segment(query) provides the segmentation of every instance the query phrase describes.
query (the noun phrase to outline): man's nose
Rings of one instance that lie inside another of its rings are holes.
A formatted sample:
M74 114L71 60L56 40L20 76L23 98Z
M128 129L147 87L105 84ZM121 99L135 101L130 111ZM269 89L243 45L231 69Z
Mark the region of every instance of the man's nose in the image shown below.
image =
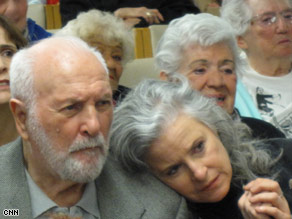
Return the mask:
M99 114L95 107L91 106L93 107L90 107L83 113L81 121L82 122L80 130L82 135L93 137L100 133L100 125Z

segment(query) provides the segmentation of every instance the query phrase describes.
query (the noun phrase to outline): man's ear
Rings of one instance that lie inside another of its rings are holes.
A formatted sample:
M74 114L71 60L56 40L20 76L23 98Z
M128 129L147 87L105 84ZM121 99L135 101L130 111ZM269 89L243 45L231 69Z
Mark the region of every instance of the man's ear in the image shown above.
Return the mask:
M27 114L25 104L21 101L17 99L11 99L10 102L10 108L14 117L15 122L17 130L19 134L24 140L28 140L28 134L27 130L26 125Z
M168 74L166 72L162 71L160 73L160 79L165 81L168 80Z
M248 45L245 40L244 37L240 36L237 36L237 43L240 48L244 50L246 50L248 47Z

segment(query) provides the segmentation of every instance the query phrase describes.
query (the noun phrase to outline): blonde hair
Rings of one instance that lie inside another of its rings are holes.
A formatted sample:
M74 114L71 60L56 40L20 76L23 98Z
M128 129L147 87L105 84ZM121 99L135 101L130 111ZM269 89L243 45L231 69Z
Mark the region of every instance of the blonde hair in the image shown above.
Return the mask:
M133 34L130 28L126 26L123 20L115 16L109 12L104 12L94 9L87 12L83 12L78 15L76 19L74 19L67 23L68 24L55 34L58 35L70 35L78 37L88 43L93 42L100 40L105 43L109 44L113 42L117 42L121 44L123 52L122 62L123 66L128 62L133 59L134 55L134 45Z

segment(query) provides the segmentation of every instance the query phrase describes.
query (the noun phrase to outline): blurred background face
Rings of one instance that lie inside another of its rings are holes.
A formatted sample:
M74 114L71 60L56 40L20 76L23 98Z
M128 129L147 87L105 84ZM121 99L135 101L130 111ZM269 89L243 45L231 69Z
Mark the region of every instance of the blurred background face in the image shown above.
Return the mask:
M15 53L16 53L17 49L15 45L8 37L5 30L1 27L0 28L0 104L4 104L9 102L10 96L9 75L9 68L12 57Z
M99 41L101 42L90 42L89 44L99 50L106 62L109 71L109 75L111 87L113 91L116 91L118 88L119 81L123 71L122 60L123 56L123 52L121 44L117 42L116 43L112 42L111 44L107 44L103 42Z
M185 114L182 114L163 131L161 136L151 146L146 156L146 161L155 175L162 181L192 202L197 202L201 203L210 202L217 202L223 199L229 191L232 174L232 170L229 157L224 147L216 134L203 124Z
M232 114L234 105L236 89L236 78L235 69L234 58L231 51L228 46L223 43L219 43L211 46L205 47L198 45L192 45L187 48L184 53L183 61L178 71L180 73L186 76L190 80L191 85L194 89L199 91L205 96L216 99L218 105L225 109L229 114Z
M6 17L12 22L20 29L18 30L24 31L26 26L26 22L27 4L27 0L0 0L0 14Z
M253 58L269 56L268 57L288 57L292 55L292 10L291 5L288 0L249 0L248 3L252 9L253 13L253 18L250 27L246 33L242 37L245 43L242 48L246 50L248 56Z

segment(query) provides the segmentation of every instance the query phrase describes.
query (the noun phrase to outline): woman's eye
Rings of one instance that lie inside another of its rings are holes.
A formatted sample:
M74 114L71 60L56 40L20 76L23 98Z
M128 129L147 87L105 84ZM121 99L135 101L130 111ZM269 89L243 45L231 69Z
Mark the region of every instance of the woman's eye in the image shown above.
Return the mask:
M224 69L224 73L229 74L233 74L234 73L233 69L232 69L226 68L228 69Z
M1 56L6 57L12 57L15 53L15 51L9 49L5 49L7 50L3 50L1 53Z
M193 150L194 153L199 153L203 151L205 147L205 145L203 141L199 142L194 148L194 152Z
M119 62L122 61L122 56L120 56L116 55L112 57L114 60Z
M167 171L167 174L166 172L167 176L171 176L175 175L178 171L180 167L180 165L176 165L172 167Z
M200 75L205 73L206 71L206 69L204 68L196 68L198 69L194 69L193 72L196 74Z

